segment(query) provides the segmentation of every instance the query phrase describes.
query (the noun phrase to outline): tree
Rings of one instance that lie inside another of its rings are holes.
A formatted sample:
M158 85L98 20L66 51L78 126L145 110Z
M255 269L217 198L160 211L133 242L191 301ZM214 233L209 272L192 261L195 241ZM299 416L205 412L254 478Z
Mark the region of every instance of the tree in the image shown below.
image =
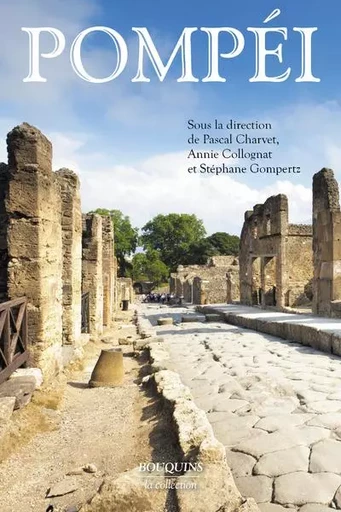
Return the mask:
M126 259L126 257L134 253L136 249L138 241L138 229L133 227L129 217L124 215L120 210L111 210L99 208L89 213L96 213L104 216L109 214L113 222L114 232L114 242L115 256L117 257L119 270L118 273L121 277L125 276L128 268L130 267L130 263Z
M224 232L216 232L210 236L206 239L216 251L215 255L239 255L239 244L240 240L238 236L229 234Z
M158 251L152 249L148 249L146 253L139 253L135 254L132 260L132 267L129 273L130 277L135 281L146 281L153 282L157 286L167 281L169 276L169 270L167 266L161 261Z
M172 271L176 269L179 264L186 264L187 258L191 251L190 249L193 244L197 243L204 239L206 232L202 221L192 214L179 214L173 213L166 215L157 215L142 228L142 232L141 241L145 249L153 249L159 251L160 258Z
M195 265L193 264L201 265L205 265L210 257L217 255L217 250L209 241L207 237L201 240L192 244L191 245L185 258L183 264L188 265Z

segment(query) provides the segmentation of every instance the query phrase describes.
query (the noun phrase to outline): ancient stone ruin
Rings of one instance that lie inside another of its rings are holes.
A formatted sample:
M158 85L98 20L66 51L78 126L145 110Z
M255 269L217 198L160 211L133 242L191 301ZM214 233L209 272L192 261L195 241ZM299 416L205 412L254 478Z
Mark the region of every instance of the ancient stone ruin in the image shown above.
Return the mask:
M294 225L288 223L288 203L286 195L277 195L267 199L265 203L256 205L253 210L246 212L241 235L239 260L240 264L240 295L242 304L283 307L294 307L309 303L311 299L311 282L313 275L312 246L312 227L308 225Z
M81 351L88 339L101 334L104 326L110 326L119 304L118 299L122 294L120 281L116 279L117 265L114 258L114 236L111 218L97 215L82 215L81 208L79 179L76 174L67 169L52 172L52 146L49 140L37 129L25 123L11 130L7 138L8 164L0 164L0 303L27 297L28 339L31 365L40 367L46 376L51 376L58 372L68 360ZM129 288L126 282L124 288Z
M318 315L336 317L341 317L341 218L339 196L339 188L336 180L335 180L333 171L329 169L323 169L313 177L313 241L314 263L313 298L313 312Z
M234 256L217 256L209 259L207 265L179 266L176 273L171 273L170 284L170 291L178 297L183 297L186 302L197 304L230 303L234 301L239 301L239 272L238 259Z
M276 306L277 308L290 307L309 306L313 314L329 317L341 317L341 217L338 184L331 169L323 169L313 176L313 203L312 207L313 225L294 225L288 223L288 201L285 195L272 196L263 204L255 206L252 211L246 211L240 244L240 279L241 303L249 305Z

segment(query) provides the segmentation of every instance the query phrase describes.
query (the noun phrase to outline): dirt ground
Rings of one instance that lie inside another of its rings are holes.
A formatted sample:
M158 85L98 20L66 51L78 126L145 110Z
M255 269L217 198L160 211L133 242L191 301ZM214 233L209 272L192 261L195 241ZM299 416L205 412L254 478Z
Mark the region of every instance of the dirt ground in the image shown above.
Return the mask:
M125 380L121 387L111 388L88 388L87 384L101 349L110 348L108 344L90 342L86 348L84 367L76 366L55 382L52 388L36 392L32 403L22 410L14 413L14 419L8 443L0 448L0 512L45 512L50 505L75 511L99 489L105 477L112 477L137 466L142 462L168 457L167 449L163 455L163 446L167 446L166 426L158 421L160 408L156 398L141 389L140 380L144 365L129 353L131 346L124 349ZM137 333L132 323L127 327L127 319L117 323L109 334L115 339ZM46 498L48 491L61 483L65 490L77 489L59 498ZM94 473L87 473L79 468L92 463L98 470Z

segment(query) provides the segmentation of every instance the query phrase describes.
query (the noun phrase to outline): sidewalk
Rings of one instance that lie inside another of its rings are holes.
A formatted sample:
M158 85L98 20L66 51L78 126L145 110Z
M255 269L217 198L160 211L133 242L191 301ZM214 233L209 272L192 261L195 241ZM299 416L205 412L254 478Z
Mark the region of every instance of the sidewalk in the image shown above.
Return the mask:
M302 344L324 352L330 353L341 356L341 320L314 316L310 314L297 314L263 310L255 307L251 307L237 304L217 304L219 305L197 306L197 310L204 313L213 313L220 314L225 320L228 323L265 333Z

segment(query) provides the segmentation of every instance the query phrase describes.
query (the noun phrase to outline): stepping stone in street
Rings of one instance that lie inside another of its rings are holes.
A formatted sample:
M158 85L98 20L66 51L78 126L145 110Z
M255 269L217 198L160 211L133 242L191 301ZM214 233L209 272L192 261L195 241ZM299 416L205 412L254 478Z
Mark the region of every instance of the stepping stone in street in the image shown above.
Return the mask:
M248 455L242 453L234 452L226 448L226 453L227 461L229 466L232 471L234 478L238 477L251 476L253 468L256 463L256 459Z
M281 505L270 503L259 503L258 505L260 512L288 512L293 511L291 512L296 512L296 509L291 509L285 508ZM328 509L329 511L331 510L329 509Z
M256 457L260 457L265 454L283 450L287 450L299 446L308 446L323 439L330 436L330 432L326 429L315 427L295 427L297 428L288 429L284 431L279 431L269 434L265 434L254 439L242 442L232 449L235 451L239 451Z
M250 497L254 498L257 503L268 502L271 500L273 483L272 479L265 476L249 476L245 477L239 477L235 478L236 485L242 496L246 498Z
M277 503L284 504L290 504L300 506L310 503L316 503L327 504L332 501L337 490L341 484L341 476L331 473L319 473L313 474L301 472L296 472L278 477L275 481L275 492L274 496Z
M217 431L231 431L240 429L251 428L259 421L259 417L252 415L247 415L241 417L235 414L230 415L223 417L218 421L215 422L214 427ZM226 414L224 413L210 413L213 414Z
M250 428L241 428L233 430L228 430L220 429L218 430L214 425L214 432L215 436L224 446L228 447L232 447L241 442L249 439L253 439L263 434L262 430Z
M336 412L341 412L341 401L337 400L323 400L325 401L308 402L307 407L309 412L322 413L320 414Z
M213 403L211 409L214 412L233 412L237 411L243 407L250 405L244 400L232 399L228 399L224 398L226 399L216 399Z
M300 405L299 400L293 397L281 398L272 397L259 404L254 404L252 407L252 412L257 415L261 417L265 417L271 415L279 415L291 413Z
M341 425L341 413L329 413L325 414L317 415L308 422L307 425L312 426L317 426L326 428L334 430L335 429L340 427Z
M341 473L341 445L340 441L330 439L326 439L316 444L312 447L312 450L310 462L310 472L312 473L329 472L339 474Z
M336 509L333 509L325 505L319 504L307 504L300 508L300 512L330 512ZM290 509L285 509L286 512L290 512Z
M307 422L313 418L314 414L284 414L279 416L273 415L262 418L255 426L257 428L265 430L269 432L274 432L278 430L290 428L301 425ZM321 424L317 426L322 426Z
M254 469L254 473L260 475L265 475L271 477L275 477L289 473L300 471L308 472L310 451L308 447L299 446L286 450L278 451L267 454L261 457Z

